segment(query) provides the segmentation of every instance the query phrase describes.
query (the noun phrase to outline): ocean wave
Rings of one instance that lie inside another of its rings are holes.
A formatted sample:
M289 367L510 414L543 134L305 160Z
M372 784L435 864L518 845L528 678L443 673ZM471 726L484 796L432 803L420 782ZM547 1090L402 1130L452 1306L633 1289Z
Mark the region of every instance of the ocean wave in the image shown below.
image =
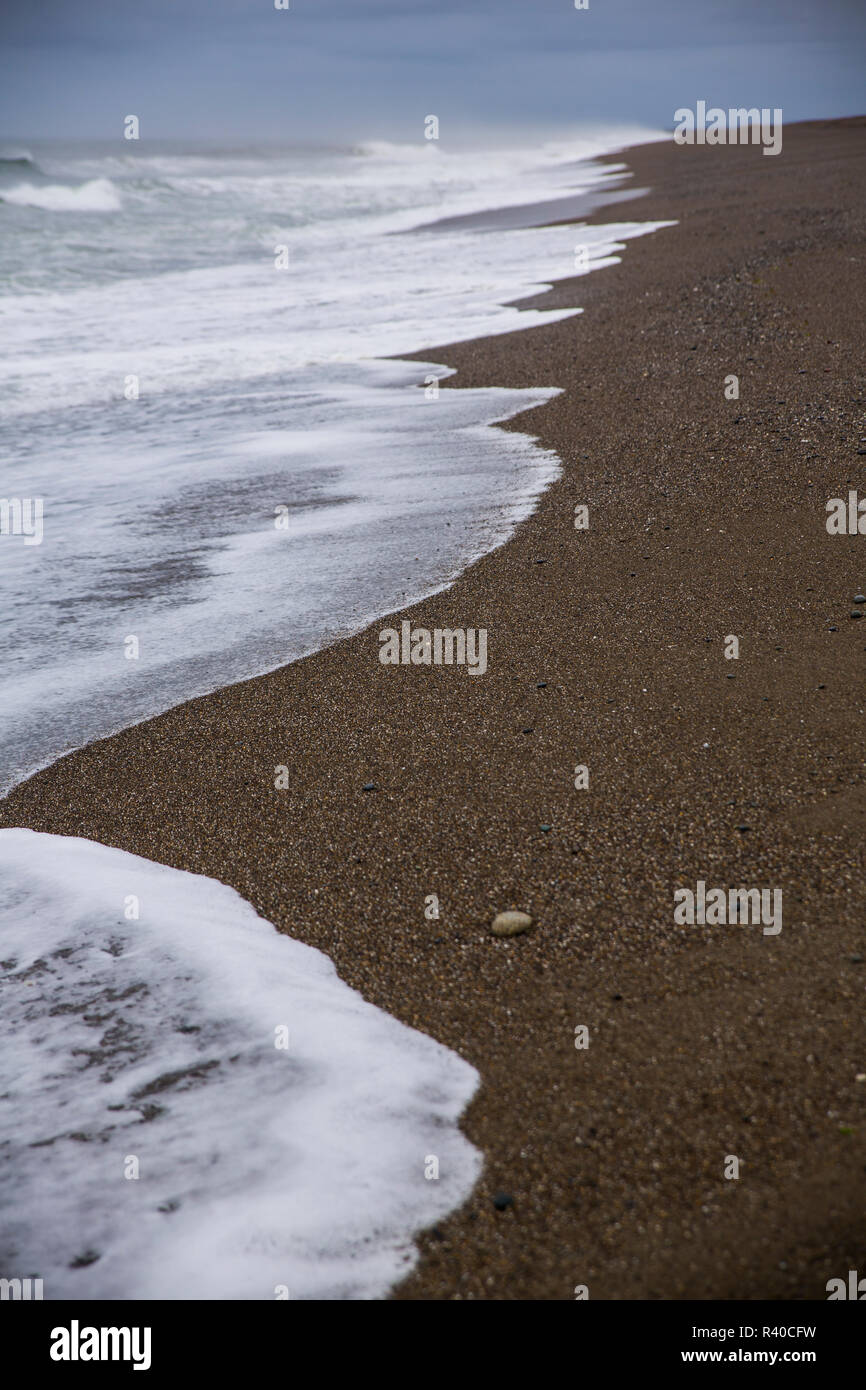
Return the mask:
M52 211L67 211L104 212L120 210L121 204L120 194L109 179L98 178L77 186L50 184L39 185L24 183L5 189L0 194L0 202Z
M28 168L38 171L38 166L29 151L6 148L0 155L0 173L7 169L16 171L22 168Z
M386 158L397 160L417 161L420 147L431 154L438 155L440 150L434 141L428 141L408 143L396 143L384 140L368 140L360 143L352 148L351 154L358 157L371 157Z

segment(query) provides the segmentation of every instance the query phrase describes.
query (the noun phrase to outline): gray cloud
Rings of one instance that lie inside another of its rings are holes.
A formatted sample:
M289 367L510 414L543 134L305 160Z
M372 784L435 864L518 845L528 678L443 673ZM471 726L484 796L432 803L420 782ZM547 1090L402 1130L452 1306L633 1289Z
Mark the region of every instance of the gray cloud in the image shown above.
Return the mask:
M686 4L676 0L590 0L590 10L576 12L570 0L442 0L292 0L289 12L276 11L269 0L4 0L0 29L0 134L7 136L115 138L123 115L133 111L141 117L144 137L297 140L368 137L417 139L422 116L434 110L442 120L443 138L469 139L473 132L505 127L546 127L595 119L670 125L674 108L702 97L713 103L782 106L787 120L862 110L866 9L858 0L735 0Z

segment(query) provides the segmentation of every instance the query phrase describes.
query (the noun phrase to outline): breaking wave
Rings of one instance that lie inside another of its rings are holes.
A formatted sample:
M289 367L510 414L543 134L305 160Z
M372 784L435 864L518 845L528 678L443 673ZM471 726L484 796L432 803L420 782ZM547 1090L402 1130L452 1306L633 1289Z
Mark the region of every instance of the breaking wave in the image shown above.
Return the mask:
M49 183L42 185L23 183L3 190L0 194L0 201L15 205L34 207L48 211L97 212L118 211L121 206L120 194L109 179L98 178L77 186ZM23 165L35 168L29 161L19 161ZM0 161L7 165L13 161Z

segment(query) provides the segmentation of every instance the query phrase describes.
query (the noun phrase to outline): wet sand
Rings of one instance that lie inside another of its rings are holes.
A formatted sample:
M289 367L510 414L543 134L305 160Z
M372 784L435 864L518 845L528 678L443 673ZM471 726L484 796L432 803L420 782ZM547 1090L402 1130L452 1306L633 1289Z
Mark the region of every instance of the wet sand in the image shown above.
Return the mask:
M593 1299L826 1298L825 1281L866 1265L866 1075L863 731L866 622L849 617L866 585L866 536L828 536L825 502L866 486L862 356L866 126L859 120L787 127L780 157L755 148L642 146L623 155L645 197L593 213L593 220L677 219L678 225L627 244L620 265L560 284L528 305L583 305L583 315L534 330L418 354L458 368L448 386L563 386L565 394L511 422L560 454L564 473L508 544L471 567L451 589L309 659L190 703L59 761L0 802L0 823L88 837L230 883L280 928L330 954L343 978L373 1002L463 1054L483 1077L463 1127L486 1157L483 1177L467 1205L419 1240L421 1259L396 1298L570 1299L580 1283ZM488 670L380 665L378 632L405 617L420 626L488 629ZM783 931L771 937L755 925L683 926L673 923L673 890L709 885L782 889ZM533 933L500 941L488 929L495 912L514 907L533 914ZM589 506L589 530L574 529L575 505ZM589 790L574 789L575 765L589 767ZM291 769L288 790L273 788L278 764ZM425 918L427 895L439 896L440 919ZM728 375L739 376L739 400L724 397ZM739 1158L740 1178L725 1179L726 1156ZM739 637L739 659L724 658L728 636ZM579 1025L589 1028L589 1048L574 1047Z

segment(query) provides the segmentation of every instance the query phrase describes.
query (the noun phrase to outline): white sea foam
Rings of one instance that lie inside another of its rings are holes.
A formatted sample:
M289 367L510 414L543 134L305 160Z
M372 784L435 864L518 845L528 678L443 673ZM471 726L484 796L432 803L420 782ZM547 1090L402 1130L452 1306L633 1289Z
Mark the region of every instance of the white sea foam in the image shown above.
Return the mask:
M517 170L522 196L596 187L610 175L598 165L575 165L566 155L596 148L578 146L456 155L378 144L357 156L105 156L64 166L94 185L123 189L123 209L72 238L47 236L36 208L0 208L10 287L0 297L0 426L4 497L43 498L45 539L37 547L0 535L0 598L17 622L0 674L0 791L66 751L208 690L271 669L445 585L469 562L506 538L557 472L557 461L526 437L486 427L550 399L558 383L542 380L534 390L442 390L435 402L425 397L425 379L450 375L443 365L375 361L439 344L555 322L574 310L524 311L508 305L575 271L575 243L588 248L588 270L615 263L628 241L658 224L400 232L429 216L470 210L515 195L509 181ZM57 178L57 167L41 150L34 178ZM289 269L275 268L275 247L289 247ZM280 505L288 507L288 529L274 527ZM138 638L138 657L127 659L130 636Z
M612 171L573 162L629 140L624 132L529 150L457 154L377 143L355 153L86 155L74 161L40 150L23 197L20 166L0 169L0 422L4 496L43 499L45 536L38 546L0 535L0 603L15 619L0 674L0 789L68 750L198 694L281 664L445 585L470 561L504 540L558 472L558 460L523 434L488 426L545 403L559 386L543 379L532 390L447 390L432 400L424 385L451 374L442 364L374 359L551 322L579 309L521 313L509 303L575 272L574 245L589 249L589 270L616 262L627 240L665 224L406 232L429 219L600 188ZM11 1139L0 1151L0 1195L12 1214L0 1244L0 1275L44 1278L46 1297L270 1297L284 1284L294 1298L380 1296L411 1264L411 1234L466 1198L480 1162L455 1125L477 1079L462 1060L372 1008L341 984L325 957L277 934L229 889L92 843L0 830L0 1120ZM289 1052L272 1047L278 1025L290 1027ZM439 1182L423 1177L428 1154L440 1158ZM289 247L289 270L274 268L276 246ZM142 903L137 921L123 915L131 895ZM122 1176L132 1155L142 1176Z
M48 1299L272 1299L281 1284L292 1298L378 1298L412 1266L412 1236L467 1198L480 1170L480 1158L456 1125L477 1084L477 1072L461 1058L371 1005L340 981L328 957L278 933L227 886L84 840L0 829L0 1204L3 1208L0 1277L41 1276ZM429 1158L438 1158L438 1180L424 1177ZM127 920L132 895L139 901L139 920ZM274 1045L282 1027L289 1029L287 1050Z
M216 413L211 399L189 392L164 398L158 411L138 402L120 406L127 411L122 447L98 415L63 437L52 432L33 453L6 466L6 494L46 497L43 544L29 547L13 535L0 538L0 589L6 610L16 612L15 637L5 645L0 686L0 783L5 788L61 753L176 704L186 698L281 665L448 583L468 561L504 540L559 469L556 457L521 434L491 431L487 423L548 400L552 391L441 391L438 401L425 398L425 375L449 375L432 364L372 362L295 372L285 385L223 386ZM129 636L137 638L137 657L127 657Z

